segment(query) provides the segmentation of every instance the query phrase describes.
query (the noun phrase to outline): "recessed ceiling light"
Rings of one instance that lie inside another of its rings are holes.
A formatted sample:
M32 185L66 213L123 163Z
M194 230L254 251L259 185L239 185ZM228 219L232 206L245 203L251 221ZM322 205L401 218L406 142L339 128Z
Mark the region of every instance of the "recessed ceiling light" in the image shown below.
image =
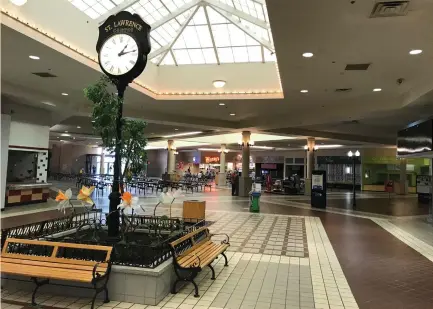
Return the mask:
M225 86L226 82L227 81L220 80L216 80L214 81L213 82L213 86L216 88L221 88Z
M313 53L310 52L306 52L302 54L303 57L308 58L313 57Z
M68 93L62 93L63 96L68 96Z
M374 87L373 92L379 92L383 90L380 88L375 88Z
M80 129L82 127L78 126L77 125L77 129Z
M74 140L77 138L73 137Z
M30 55L29 58L34 60L38 60L41 58L39 57L34 55Z
M9 1L15 5L20 6L21 6L25 4L26 4L27 0L11 0Z
M225 106L225 103L219 103L219 106Z
M176 128L175 127L175 131L178 131L180 129Z
M68 137L72 135L66 133L62 133L61 136Z
M418 49L413 49L415 50L412 50L408 53L411 55L417 55L422 53L422 50Z
M233 113L230 113L230 116L235 116L237 114Z
M46 101L41 101L42 104L43 102L43 104L55 107L56 105L53 103Z
M304 89L299 92L303 93L308 93L308 90Z

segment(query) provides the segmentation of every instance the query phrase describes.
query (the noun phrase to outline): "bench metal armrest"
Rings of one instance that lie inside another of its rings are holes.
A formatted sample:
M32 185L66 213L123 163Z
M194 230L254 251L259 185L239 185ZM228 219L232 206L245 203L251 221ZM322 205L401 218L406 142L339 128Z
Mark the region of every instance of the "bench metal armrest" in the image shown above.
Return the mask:
M229 244L230 246L230 238L228 234L224 233L218 233L216 234L212 234L208 235L210 236L210 240L213 236L217 236L222 235L226 236L226 240L225 238L222 242L221 240L221 244Z
M111 262L109 261L103 261L105 262L96 263L93 268L92 272L92 276L94 280L95 280L99 279L103 277L109 273L111 268ZM107 268L104 274L102 275L98 272L97 271L98 266L102 263L107 263Z
M180 257L190 256L194 256L196 259L197 260L188 267L190 268L195 268L200 267L201 263L201 259L196 254L192 253L192 254L181 255ZM178 263L177 260L177 257L176 259L176 263ZM180 268L180 265L178 264L179 266Z

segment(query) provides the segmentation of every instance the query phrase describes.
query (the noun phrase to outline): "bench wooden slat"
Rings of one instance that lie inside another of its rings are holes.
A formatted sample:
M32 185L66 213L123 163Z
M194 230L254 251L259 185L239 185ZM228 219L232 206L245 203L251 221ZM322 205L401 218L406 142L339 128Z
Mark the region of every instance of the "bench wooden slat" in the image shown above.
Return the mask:
M48 241L40 240L18 239L14 238L7 238L6 242L9 243L18 243L36 245L56 247L70 248L85 249L104 251L110 251L111 253L112 247L99 245L77 244L75 243L57 242Z
M57 258L42 256L38 256L22 254L14 253L5 253L7 254L2 254L2 257L21 259L21 260L25 259L30 260L57 263L62 264L83 265L89 265L93 266L97 263L96 261L82 260L63 258L61 258L57 257ZM107 267L109 265L106 263L101 263L99 264L103 267Z
M197 260L196 256L198 256L200 259L201 261L201 255L200 257L201 252L202 252L208 249L208 247L212 245L212 243L207 242L202 245L193 249L189 254L190 255L183 256L177 259L178 262L180 266L185 267L189 266L191 264L195 263Z
M29 265L21 265L1 262L1 272L17 275L21 275L40 278L60 279L90 283L93 279L92 272L88 271L68 269L54 269L50 267L37 266Z
M207 245L205 246L205 250L201 250L200 252L193 251L195 252L192 252L200 258L200 266L202 267L206 266L212 262L218 255L226 250L229 246L224 244L222 245L216 244L210 241L209 241ZM178 263L183 267L188 267L190 263L191 265L197 259L195 259L190 260L185 260L181 262L179 260Z
M4 263L24 265L42 266L49 267L56 269L67 269L78 270L93 271L94 266L88 265L70 264L66 264L41 261L37 261L23 258L23 259L14 258L2 257L1 262ZM106 273L107 267L108 266L102 266L98 265L97 270L97 271Z
M188 238L192 238L195 235L205 230L207 230L207 227L202 227L176 240L169 244L173 247L184 241L190 239Z
M221 245L216 245L219 247L215 247L215 248L211 255L210 253L205 259L202 260L202 265L205 266L210 265L208 264L212 263L215 258L226 250L229 246L228 244L223 244Z

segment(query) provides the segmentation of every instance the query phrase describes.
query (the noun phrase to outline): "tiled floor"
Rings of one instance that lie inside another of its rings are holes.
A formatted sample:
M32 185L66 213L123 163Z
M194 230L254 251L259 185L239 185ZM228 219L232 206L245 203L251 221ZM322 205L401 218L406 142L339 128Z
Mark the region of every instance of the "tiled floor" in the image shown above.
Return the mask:
M327 212L313 210L306 204L308 200L304 197L293 197L289 202L285 196L263 196L261 202L261 214L248 213L248 199L229 196L229 191L222 189L218 191L194 194L192 198L205 200L207 204L207 220L212 221L211 231L215 233L227 233L230 237L229 267L224 267L220 259L215 268L217 275L216 281L210 280L210 272L205 268L198 277L201 298L193 298L192 285L184 286L177 295L169 295L157 306L149 306L145 309L222 309L259 308L270 309L276 308L293 309L311 308L326 309L423 309L432 308L433 298L431 291L433 284L433 246L428 240L433 228L419 219L407 219L403 221L382 215L371 218L362 211L344 210L344 215L336 207ZM378 194L362 194L359 200L371 204L367 210L376 206L383 210L394 205L397 210L385 214L401 214L405 205L412 207L414 202L412 197L406 197L393 202L389 207L386 196ZM48 308L89 308L88 299L76 299L44 294L42 305ZM2 224L13 225L59 215L54 211L32 213L27 208L21 217L19 211L2 219ZM2 308L21 309L30 296L22 291L14 292L2 290L2 299L12 304L3 303ZM111 302L100 308L143 309L147 306L129 303ZM147 213L152 213L156 200L155 195L140 199ZM347 193L333 193L330 198L330 205L347 203ZM187 196L179 199L172 207L172 216L182 216L181 201L192 197ZM105 197L95 198L104 210L108 205ZM158 207L157 214L169 214L169 207Z

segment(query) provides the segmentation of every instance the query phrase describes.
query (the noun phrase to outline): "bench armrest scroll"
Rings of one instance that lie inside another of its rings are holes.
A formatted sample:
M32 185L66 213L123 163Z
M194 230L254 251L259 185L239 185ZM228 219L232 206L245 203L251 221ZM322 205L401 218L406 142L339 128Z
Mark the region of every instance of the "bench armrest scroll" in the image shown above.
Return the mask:
M210 240L213 236L217 236L221 235L226 236L226 240L225 238L222 242L221 240L221 244L230 244L230 239L228 234L224 233L220 233L216 234L210 234Z
M106 262L96 263L94 266L92 272L93 280L98 279L106 275L109 271L111 267L111 262L109 261L104 261ZM105 273L101 275L97 270L98 266L102 263L107 263L107 265L108 265Z

